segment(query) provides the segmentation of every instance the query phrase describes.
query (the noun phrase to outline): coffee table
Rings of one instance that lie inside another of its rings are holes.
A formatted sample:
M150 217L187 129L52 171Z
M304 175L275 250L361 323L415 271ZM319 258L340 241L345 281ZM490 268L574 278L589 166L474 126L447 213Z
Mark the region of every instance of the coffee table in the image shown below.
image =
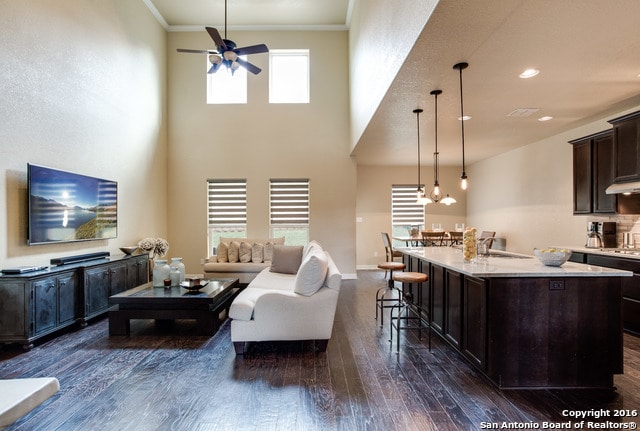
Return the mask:
M227 311L239 290L239 279L228 279L209 279L204 287L197 291L190 291L181 287L173 287L166 289L162 287L153 287L152 283L147 283L109 297L109 302L112 306L109 310L109 335L130 335L130 319L153 319L160 320L195 319L198 335L213 335L221 325L219 315L223 308Z

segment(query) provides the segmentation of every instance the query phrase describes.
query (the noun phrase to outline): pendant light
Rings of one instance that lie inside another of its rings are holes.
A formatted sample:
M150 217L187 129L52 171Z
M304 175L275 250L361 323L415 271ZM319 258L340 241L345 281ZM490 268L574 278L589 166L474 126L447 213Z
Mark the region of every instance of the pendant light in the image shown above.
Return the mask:
M434 137L435 144L434 157L434 187L430 195L433 202L441 202L447 206L457 202L448 193L444 199L440 190L438 176L439 178L439 163L438 140L438 97L443 91L438 89L430 92L434 97L435 112L434 116L435 120Z
M465 165L465 157L464 124L465 119L463 105L463 94L462 75L462 71L468 67L468 63L464 62L454 64L453 68L459 70L460 94L460 107L461 113L460 117L461 125L461 131L462 153L462 170L460 178L461 180L461 186L462 190L466 190L468 185L468 178L466 174Z
M417 108L412 111L416 114L417 122L417 156L418 154L417 163L418 177L417 188L417 192L416 203L421 205L425 205L433 201L427 197L426 197L424 189L421 184L420 173L421 158L420 155L420 114L424 110L420 108Z

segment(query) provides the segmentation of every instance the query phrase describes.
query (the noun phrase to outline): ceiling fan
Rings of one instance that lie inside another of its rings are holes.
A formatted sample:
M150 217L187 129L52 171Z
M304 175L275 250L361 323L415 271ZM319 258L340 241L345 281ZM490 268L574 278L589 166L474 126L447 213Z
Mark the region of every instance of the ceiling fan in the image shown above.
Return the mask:
M238 48L236 44L227 38L227 0L225 0L225 12L224 37L223 39L217 29L212 27L204 27L215 43L216 50L201 50L185 49L177 48L178 52L188 53L209 54L209 60L212 65L207 73L211 74L217 72L222 64L230 70L232 74L241 66L253 74L257 74L261 72L260 68L249 62L238 57L250 54L263 53L268 52L268 48L265 44L261 44Z

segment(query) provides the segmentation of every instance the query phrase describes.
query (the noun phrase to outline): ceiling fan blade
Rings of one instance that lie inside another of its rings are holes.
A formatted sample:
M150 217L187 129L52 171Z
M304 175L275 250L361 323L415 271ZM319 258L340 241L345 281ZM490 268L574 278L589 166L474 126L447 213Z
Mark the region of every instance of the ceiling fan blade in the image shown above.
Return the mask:
M178 48L176 52L189 53L208 54L219 54L217 51L213 50L200 50L186 49L182 49Z
M261 72L261 68L258 67L240 58L237 58L236 61L239 64L244 67L250 72L254 74L257 74Z
M238 48L233 51L239 55L243 55L260 53L264 53L269 51L267 46L264 44L258 44L260 45L256 45Z
M210 69L209 69L207 73L210 74L216 73L219 69L220 67L220 63L213 63Z
M210 36L213 40L216 45L217 48L221 50L226 50L227 48L226 44L225 43L219 33L217 29L212 27L205 27Z

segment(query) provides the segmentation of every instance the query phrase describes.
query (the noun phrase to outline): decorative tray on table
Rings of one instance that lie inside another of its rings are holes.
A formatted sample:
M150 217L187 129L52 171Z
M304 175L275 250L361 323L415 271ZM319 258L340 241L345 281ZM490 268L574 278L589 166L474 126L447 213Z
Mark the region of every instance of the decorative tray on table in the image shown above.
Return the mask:
M208 284L208 280L196 279L186 279L186 280L180 283L180 286L190 291L197 291L204 287Z

